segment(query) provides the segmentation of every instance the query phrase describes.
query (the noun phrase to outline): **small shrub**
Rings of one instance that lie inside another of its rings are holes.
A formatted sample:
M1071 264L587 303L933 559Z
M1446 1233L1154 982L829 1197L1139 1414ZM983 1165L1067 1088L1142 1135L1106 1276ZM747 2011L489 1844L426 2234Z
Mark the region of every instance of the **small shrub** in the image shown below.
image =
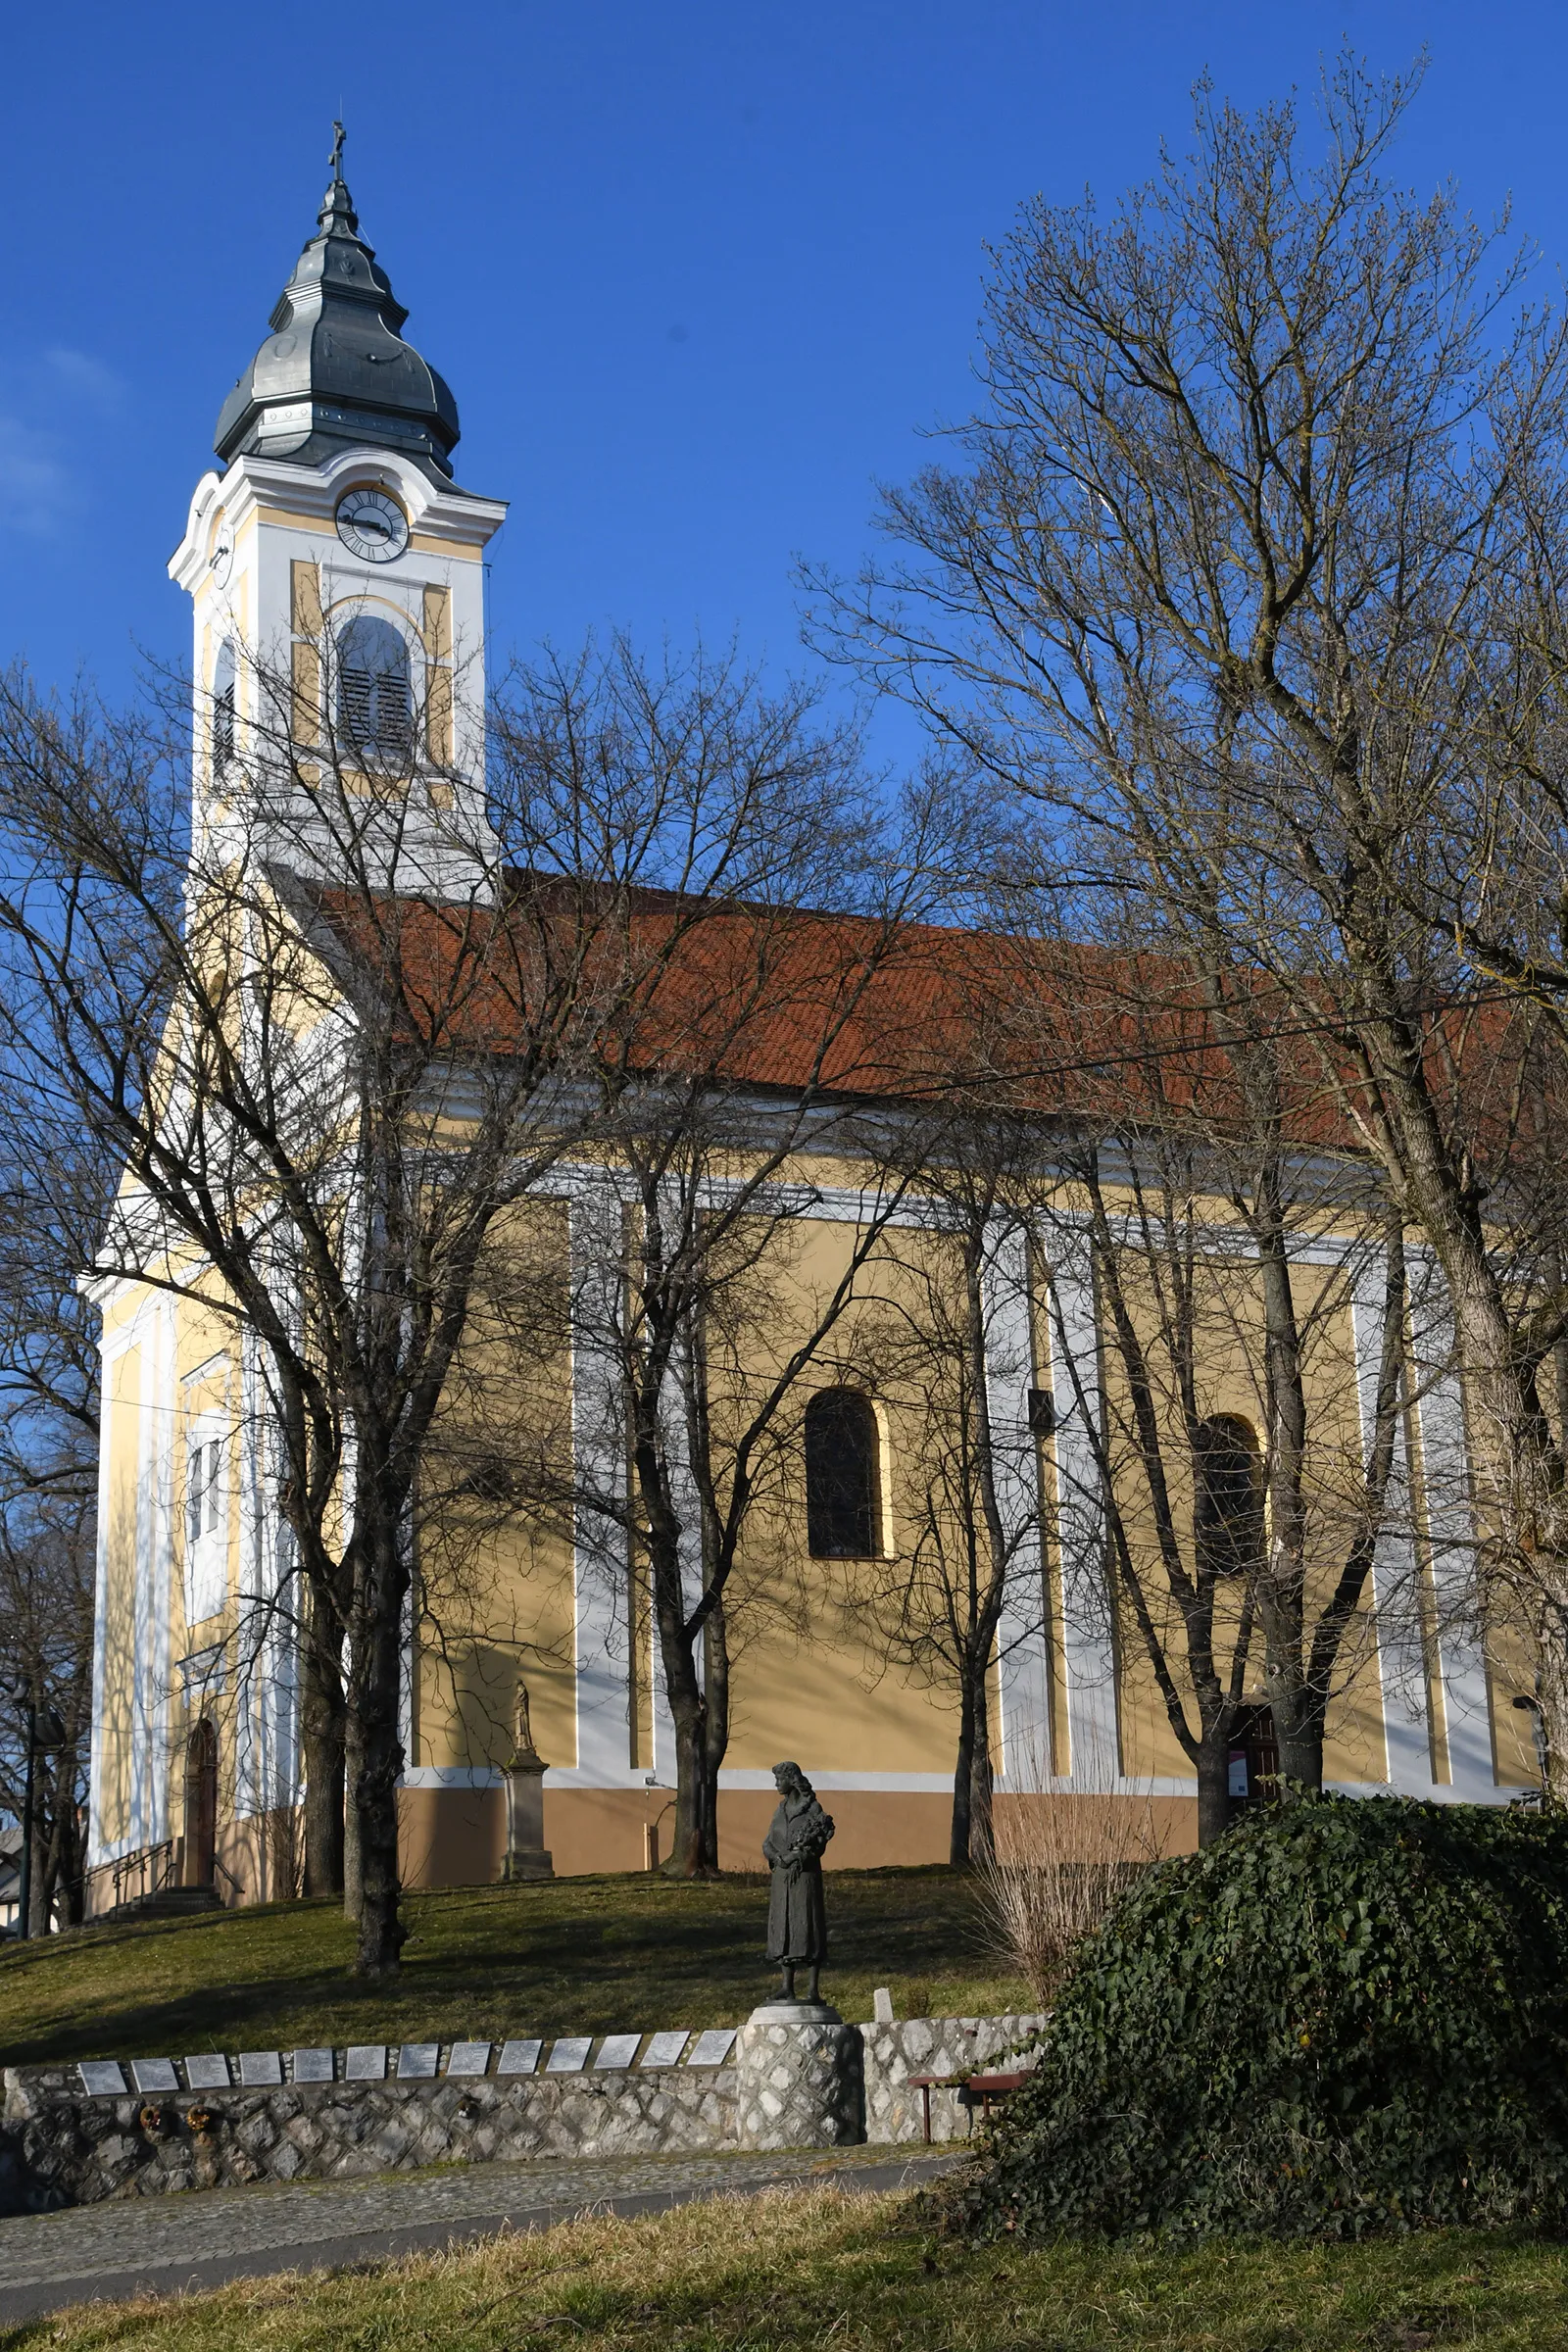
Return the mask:
M1004 1962L1027 1980L1035 2002L1043 2007L1051 2001L1078 1947L1103 1925L1128 1886L1160 1855L1160 1839L1150 1798L1130 1798L1093 1786L1086 1791L1026 1793L1008 1797L995 1809L992 1852L977 1865L977 1879L994 1947Z
M1155 1866L1125 1895L1103 1930L1083 1947L1060 1994L1037 2072L999 2126L983 2170L958 2196L963 2221L983 2232L1348 2234L1436 2224L1524 2223L1559 2230L1568 2216L1568 1819L1389 1799L1302 1798L1247 1820L1204 1852Z

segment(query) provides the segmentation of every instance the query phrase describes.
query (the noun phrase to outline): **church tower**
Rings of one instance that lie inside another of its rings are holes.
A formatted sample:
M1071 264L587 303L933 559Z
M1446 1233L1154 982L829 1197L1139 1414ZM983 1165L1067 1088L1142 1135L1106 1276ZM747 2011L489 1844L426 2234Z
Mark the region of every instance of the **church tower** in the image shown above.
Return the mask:
M505 518L506 505L460 490L451 478L459 416L448 385L401 334L407 316L361 229L341 169L342 129L338 124L319 220L270 316L270 332L222 405L214 442L223 468L202 476L170 573L193 597L197 828L242 829L258 854L329 882L342 863L346 809L358 856L383 857L389 885L465 896L487 885L495 851L484 810L484 551Z

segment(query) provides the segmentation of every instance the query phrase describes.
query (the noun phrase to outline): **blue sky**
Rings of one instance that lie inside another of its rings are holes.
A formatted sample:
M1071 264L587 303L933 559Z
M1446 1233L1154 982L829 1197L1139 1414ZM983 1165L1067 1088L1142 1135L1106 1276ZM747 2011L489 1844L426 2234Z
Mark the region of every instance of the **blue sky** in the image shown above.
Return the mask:
M852 567L867 544L874 487L922 462L920 428L964 412L987 242L1033 192L1069 202L1090 182L1104 202L1152 170L1160 136L1183 141L1198 73L1246 104L1315 80L1320 57L1348 35L1377 69L1401 70L1425 43L1432 71L1396 167L1416 186L1452 174L1472 208L1489 215L1509 196L1555 276L1568 252L1561 119L1568 79L1568 11L1544 5L1218 5L1064 6L1061 0L561 0L333 9L279 0L243 12L163 0L138 8L66 3L9 15L0 122L6 332L0 340L0 660L24 655L49 683L85 669L115 695L130 690L138 648L178 662L187 648L185 601L164 575L222 396L255 346L319 201L333 114L348 122L347 172L363 223L411 314L408 333L453 383L463 420L458 480L514 504L491 580L496 652L618 621L645 640L727 639L776 665L800 665L794 558Z

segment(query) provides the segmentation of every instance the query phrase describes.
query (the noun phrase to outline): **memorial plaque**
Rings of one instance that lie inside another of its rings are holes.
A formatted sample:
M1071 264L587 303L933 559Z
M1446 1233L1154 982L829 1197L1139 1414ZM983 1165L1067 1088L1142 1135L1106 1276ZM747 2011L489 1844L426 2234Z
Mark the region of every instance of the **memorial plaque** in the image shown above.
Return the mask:
M134 2088L141 2092L155 2092L178 2090L179 2084L172 2061L166 2057L130 2061Z
M221 2053L203 2053L187 2056L183 2061L188 2088L192 2090L205 2090L230 2087L229 2063Z
M558 2039L552 2048L545 2070L547 2074L580 2071L586 2063L592 2044L592 2036L572 2036Z
M384 2045L355 2045L348 2048L346 2057L345 2078L350 2081L380 2081L384 2079L386 2066L386 2049Z
M334 2079L334 2054L331 2048L295 2049L292 2055L292 2079L297 2083L331 2082Z
M436 2077L439 2055L439 2043L401 2045L396 2075L399 2080L427 2080Z
M543 2045L541 2038L509 2039L504 2044L497 2071L501 2076L518 2076L531 2075L536 2071Z
M634 2061L642 2036L639 2033L607 2035L594 2062L596 2069L621 2069L630 2067Z
M737 2029L711 2029L699 2034L696 2044L687 2063L692 2066L718 2066L726 2062L737 2037Z
M481 2077L486 2075L492 2044L486 2041L460 2041L453 2044L450 2051L447 2072L449 2077Z
M691 2035L688 2029L655 2033L641 2061L643 2067L661 2067L677 2065Z
M240 2052L239 2059L241 2083L247 2086L268 2086L282 2083L281 2054L275 2050Z
M83 2089L88 2096L100 2097L123 2094L127 2087L120 2065L115 2062L81 2062L79 2069Z

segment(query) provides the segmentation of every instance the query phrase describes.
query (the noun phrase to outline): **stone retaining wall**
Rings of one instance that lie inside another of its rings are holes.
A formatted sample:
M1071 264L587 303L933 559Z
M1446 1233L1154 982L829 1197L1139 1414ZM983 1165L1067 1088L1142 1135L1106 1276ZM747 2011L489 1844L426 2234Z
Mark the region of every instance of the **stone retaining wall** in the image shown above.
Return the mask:
M868 2142L893 2143L922 2139L922 2092L907 2081L911 2074L964 2075L977 2070L1001 2069L1009 2061L1026 2066L1033 2061L1029 2046L1049 2022L1044 2015L1017 2014L987 2018L921 2019L866 2025L863 2029L864 2136ZM967 2137L974 2127L973 2114L957 2088L934 2088L929 2092L932 2141Z
M732 2031L619 2036L493 2045L472 2042L183 2059L7 2069L0 2131L0 2213L246 2182L351 2177L431 2164L559 2156L713 2152L749 2144L739 2103ZM822 2117L791 2117L792 2145L920 2139L921 2096L907 2087L911 2072L959 2073L1000 2061L1027 2042L1043 2020L1013 2017L917 2021L836 2030L844 2048L824 2076ZM964 2136L972 2120L956 2090L932 2092L933 2138Z

